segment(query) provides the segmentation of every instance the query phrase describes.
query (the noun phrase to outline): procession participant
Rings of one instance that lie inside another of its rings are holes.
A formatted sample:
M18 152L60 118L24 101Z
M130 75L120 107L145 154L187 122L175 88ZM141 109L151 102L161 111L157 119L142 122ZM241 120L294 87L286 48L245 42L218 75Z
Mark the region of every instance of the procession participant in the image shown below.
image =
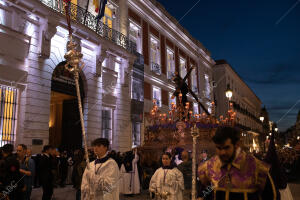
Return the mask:
M182 200L183 198L184 184L183 176L181 172L176 168L174 163L171 164L171 159L172 161L171 154L167 152L162 155L162 167L156 170L150 181L149 187L150 195L151 193L151 198L155 198L155 195L161 196L163 195L167 196L167 200Z
M202 150L201 154L201 158L200 163L202 163L208 160L207 150Z
M128 160L131 161L131 169L126 169L126 166L125 168L127 158L125 156L125 161L122 165L120 170L121 174L120 185L120 193L127 195L139 194L140 192L140 183L139 176L138 165L139 157L137 153L137 148L136 148L131 152L132 156L131 157L133 158ZM133 154L134 152L134 156Z
M50 155L54 148L50 145L45 145L43 148L42 155L40 159L38 167L40 169L38 170L40 179L40 184L42 185L43 193L42 200L50 200L52 199L53 191L53 181L52 164L51 155Z
M269 172L269 165L255 158L253 155L245 153L239 146L239 131L231 127L219 127L214 135L213 140L216 146L216 156L205 162L199 167L199 177L201 184L198 195L199 199L212 197L217 200L256 200L261 199L276 200L276 192L274 184Z
M92 145L97 158L94 162L89 163L84 172L82 180L81 189L81 200L119 200L119 168L117 164L113 159L108 156L109 142L106 138L98 138L92 142Z
M185 200L190 200L191 198L192 180L192 162L187 151L183 151L181 154L181 156L183 161L179 166L178 164L178 169L182 172L184 179L184 185L185 189L183 193L184 199Z

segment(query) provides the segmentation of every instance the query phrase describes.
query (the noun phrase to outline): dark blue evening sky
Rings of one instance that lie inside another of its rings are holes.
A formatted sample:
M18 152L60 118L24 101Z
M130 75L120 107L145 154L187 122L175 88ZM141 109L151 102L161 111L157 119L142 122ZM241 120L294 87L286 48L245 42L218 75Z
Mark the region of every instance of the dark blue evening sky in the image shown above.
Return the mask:
M244 1L232 0L201 0L179 23L184 27L211 52L213 59L226 59L262 101L269 113L270 120L278 122L278 127L282 131L294 124L296 120L296 116L300 108L300 0L248 0ZM184 16L186 12L196 4L199 0L158 0L166 9L166 10L178 20ZM290 109L290 113L286 114Z

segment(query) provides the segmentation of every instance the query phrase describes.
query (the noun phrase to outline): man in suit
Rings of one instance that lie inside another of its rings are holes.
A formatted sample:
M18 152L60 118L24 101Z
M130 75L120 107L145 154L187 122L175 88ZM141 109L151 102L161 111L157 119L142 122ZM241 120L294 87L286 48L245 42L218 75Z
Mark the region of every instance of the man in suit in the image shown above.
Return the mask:
M51 169L51 160L50 153L53 149L54 148L50 145L45 145L43 149L43 153L40 160L39 165L39 170L40 182L42 186L43 192L42 200L51 200L53 193L53 177Z

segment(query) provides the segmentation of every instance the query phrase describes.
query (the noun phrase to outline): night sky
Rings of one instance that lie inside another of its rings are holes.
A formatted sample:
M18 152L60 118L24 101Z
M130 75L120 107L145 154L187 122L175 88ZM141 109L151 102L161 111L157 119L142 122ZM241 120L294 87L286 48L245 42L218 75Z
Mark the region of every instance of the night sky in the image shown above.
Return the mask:
M244 1L230 0L188 0L184 1L180 0L158 0L166 9L170 14L180 21L179 23L185 28L211 52L213 59L226 59L261 100L266 107L269 113L270 120L278 123L278 127L282 131L295 124L297 114L300 109L300 0L248 0ZM196 5L187 15L186 13L196 4Z

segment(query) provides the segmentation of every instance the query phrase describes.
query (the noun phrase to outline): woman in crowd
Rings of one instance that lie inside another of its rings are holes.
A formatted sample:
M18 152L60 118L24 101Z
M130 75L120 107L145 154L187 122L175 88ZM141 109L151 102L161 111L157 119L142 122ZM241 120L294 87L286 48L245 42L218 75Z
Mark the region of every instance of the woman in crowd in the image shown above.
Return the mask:
M156 170L150 181L149 187L150 195L151 193L151 198L155 198L155 195L160 196L160 197L167 196L167 200L183 200L184 181L182 173L176 168L174 163L171 163L172 157L170 153L167 152L162 155L162 167Z

